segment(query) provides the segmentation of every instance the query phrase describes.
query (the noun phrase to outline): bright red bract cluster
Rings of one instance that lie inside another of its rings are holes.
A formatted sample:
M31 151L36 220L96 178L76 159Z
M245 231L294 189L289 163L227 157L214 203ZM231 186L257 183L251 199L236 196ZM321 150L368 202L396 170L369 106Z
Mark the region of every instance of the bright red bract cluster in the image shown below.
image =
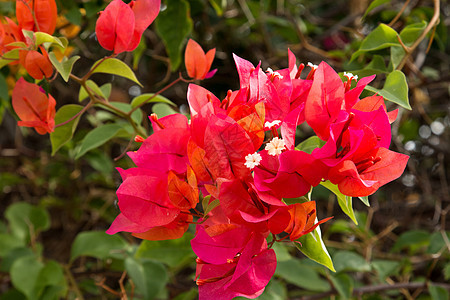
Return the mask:
M266 239L271 233L275 242L278 234L293 241L310 232L328 219L317 222L315 201L310 201L288 205L282 199L302 197L322 181L329 180L348 196L366 196L372 194L382 185L400 176L406 165L408 156L388 150L390 139L390 123L395 117L396 112L387 113L382 97L375 96L359 99L361 92L374 77L361 78L352 90L351 82L354 78L349 74L347 82L343 82L335 71L325 63L313 67L305 80L300 78L303 65L297 67L294 55L289 51L289 69L263 72L260 67L236 56L235 60L240 80L240 89L228 92L226 98L221 101L209 91L197 85L190 84L187 96L191 113L190 122L184 115L174 114L158 119L154 114L150 118L155 133L143 141L139 150L128 154L137 166L127 170L118 169L124 181L117 191L120 213L107 232L111 234L121 231L131 232L138 237L151 240L180 238L192 223L196 224L196 237L190 242L197 257L197 282L201 299L230 299L237 296L255 298L261 294L276 270L276 255ZM305 120L326 144L309 154L295 149L295 130ZM198 211L199 194L205 199L202 204L206 214ZM203 71L189 76L196 78L205 75Z

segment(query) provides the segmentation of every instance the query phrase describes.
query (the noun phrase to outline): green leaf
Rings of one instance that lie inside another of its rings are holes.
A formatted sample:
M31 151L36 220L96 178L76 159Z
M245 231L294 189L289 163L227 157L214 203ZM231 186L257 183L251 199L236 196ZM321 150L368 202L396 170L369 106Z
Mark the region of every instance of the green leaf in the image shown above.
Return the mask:
M43 208L31 205L31 204L23 202L19 202L11 205L6 209L5 216L9 223L12 234L23 241L29 241L31 233L36 236L39 232L44 231L50 228L50 217L47 211Z
M324 181L326 182L321 182L320 184L325 187L336 195L338 202L339 205L344 213L351 218L353 222L357 225L358 225L353 209L352 204L352 197L347 196L343 194L339 191L338 186L333 184L329 181Z
M350 299L351 296L353 291L353 286L354 286L352 278L348 275L344 273L340 273L330 276L330 279L336 289L341 297L341 299Z
M404 233L399 236L391 250L393 252L398 252L405 248L409 248L412 253L416 252L419 248L429 245L430 241L430 233L424 230L412 230Z
M115 124L108 124L95 128L86 135L81 143L81 147L80 147L79 151L75 157L75 159L78 159L85 154L85 153L102 145L114 137L121 128L122 130L122 126Z
M205 210L204 211L204 215L206 215L219 205L220 203L219 199L216 199L214 200L208 204Z
M408 94L408 86L405 75L400 70L395 70L389 74L386 79L383 89L380 90L367 85L365 89L374 92L379 94L377 95L383 96L387 100L395 103L411 111L411 107L409 103Z
M79 121L80 117L79 115L78 117L66 124L62 126L58 127L50 134L50 138L52 147L52 156L65 144L71 140ZM56 113L55 118L55 124L60 124L68 120L74 116L82 110L84 106L72 104L62 106Z
M217 15L217 16L221 17L223 14L223 10L226 6L226 0L209 0L209 2L214 9Z
M284 284L278 280L270 280L270 281L266 287L262 295L258 297L258 300L285 300L289 299L288 296L287 290ZM243 298L246 299L248 298Z
M449 294L448 290L443 287L430 283L428 286L428 290L431 296L432 300L448 300L449 298Z
M400 266L400 263L396 261L384 260L373 260L371 264L373 268L376 272L378 275L380 282L384 282L387 277L396 274Z
M91 80L87 80L86 84L88 88L92 90L92 92L93 92L98 95L105 99L108 99L110 94L112 85L109 83L105 84L100 87L93 81ZM81 85L79 92L79 94L78 98L80 102L89 97L89 95L85 88Z
M275 275L280 277L284 279L288 282L297 286L311 291L322 292L329 290L330 288L329 284L319 276L318 272L313 268L303 263L297 259L293 258L288 261L278 261L276 270Z
M437 253L446 247L448 246L444 240L443 234L440 232L436 232L431 235L430 242L429 246L426 253L433 254ZM448 231L445 233L447 237L447 240L450 240L450 232Z
M311 154L313 150L317 148L320 148L326 143L316 136L312 136L302 142L296 146L296 149L307 153L310 154Z
M177 111L176 111L170 106L165 103L158 103L152 106L152 111L160 118L164 117L165 116L178 113Z
M181 55L185 40L192 30L193 24L190 14L190 8L189 3L185 0L166 0L167 9L161 12L156 20L156 30L161 39L162 39L171 62L171 67L172 71L177 70L181 62Z
M398 35L396 31L387 25L381 23L377 28L372 31L362 42L359 49L351 56L351 60L353 60L361 54L366 52L378 50L394 46L402 47L401 46L398 40Z
M445 280L450 280L450 263L447 263L444 268L443 271L444 276Z
M400 33L400 37L403 43L407 46L411 46L419 37L422 33L425 28L426 28L427 24L428 23L423 20L420 22L411 24L403 28L403 29Z
M177 105L165 97L161 95L159 95L153 96L156 94L152 93L145 93L147 94L143 94L136 97L131 101L131 105L133 108L139 106L149 103L165 103L173 106Z
M9 100L8 87L6 80L6 79L2 73L0 73L0 99L5 100ZM0 125L2 122L2 117L0 114ZM3 107L3 105L0 106Z
M132 52L133 58L133 69L136 70L138 69L139 62L141 58L144 54L147 49L147 46L145 42L145 39L142 38L136 49Z
M379 6L386 3L390 2L392 0L375 0L371 2L369 6L366 10L362 18L365 18L367 15L369 13L374 9Z
M109 102L109 104L121 110L126 113L127 113L132 110L132 106L131 105L127 103L117 102ZM139 109L138 109L131 114L131 119L138 125L140 125L142 121L142 111ZM107 110L114 112L114 111L106 107L103 107Z
M26 243L21 239L13 235L8 234L4 233L0 233L0 257L4 257L6 255L10 253L10 251L16 248L21 247L26 245Z
M72 244L71 251L71 261L75 260L78 256L90 256L102 259L119 256L119 254L125 252L127 247L127 243L118 235L109 235L102 231L88 231L79 233Z
M12 50L7 52L2 55L2 59L0 59L0 69L12 62L19 59L19 49L14 49Z
M187 232L182 237L178 239L158 241L151 241L143 240L137 250L135 254L135 259L149 259L156 260L160 262L164 263L173 268L177 267L184 263L191 261L195 256L190 245L190 241L193 237L192 234Z
M323 242L321 233L319 225L314 231L299 238L296 240L302 244L295 243L296 247L304 254L308 257L316 262L325 266L334 272L335 270L333 263L329 254Z
M63 58L62 62L59 62L54 53L55 52L50 52L49 54L49 58L52 64L59 73L66 83L67 82L68 82L70 74L71 74L73 67L74 63L81 57L79 56L74 56L69 59L66 57Z
M38 299L41 292L41 287L38 283L40 271L44 268L44 264L40 261L34 256L28 256L22 257L16 260L13 264L10 272L11 280L15 288L27 296L28 299Z
M45 43L55 44L62 48L65 48L65 46L61 41L59 38L55 37L44 32L35 32L34 35L35 41L35 45L38 46Z
M363 272L367 272L371 270L370 265L366 262L364 258L358 254L354 252L348 251L338 251L333 255L334 267L335 265L336 272L349 271Z
M157 295L164 287L168 281L168 277L167 272L163 265L159 263L151 261L142 261L140 262L128 256L125 261L125 268L136 286L137 291L140 292L145 300L154 299Z
M362 197L358 197L366 206L370 207L370 202L369 204L368 196L364 196Z
M61 265L54 261L48 261L45 265L34 255L20 257L13 264L11 268L11 280L14 286L20 291L27 296L28 299L61 299L65 294L67 289L67 285Z
M96 62L90 70L94 69L93 73L105 73L119 76L124 77L133 81L142 87L142 84L138 80L136 76L130 67L126 64L120 60L115 58L109 58L105 59L102 59Z

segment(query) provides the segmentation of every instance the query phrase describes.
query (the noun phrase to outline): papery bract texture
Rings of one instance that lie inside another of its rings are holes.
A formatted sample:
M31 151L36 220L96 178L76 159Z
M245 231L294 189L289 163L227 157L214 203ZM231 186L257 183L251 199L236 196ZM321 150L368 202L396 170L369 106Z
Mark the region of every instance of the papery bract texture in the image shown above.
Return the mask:
M38 32L38 31L47 33L51 35L55 29L57 18L57 8L55 0L16 0L16 14L19 27L23 29L31 31Z
M35 84L26 82L22 77L16 83L12 95L12 105L15 112L22 121L17 122L19 126L30 127L34 127L39 134L43 134L53 132L55 124L54 120L56 101L51 95L47 95L40 87Z

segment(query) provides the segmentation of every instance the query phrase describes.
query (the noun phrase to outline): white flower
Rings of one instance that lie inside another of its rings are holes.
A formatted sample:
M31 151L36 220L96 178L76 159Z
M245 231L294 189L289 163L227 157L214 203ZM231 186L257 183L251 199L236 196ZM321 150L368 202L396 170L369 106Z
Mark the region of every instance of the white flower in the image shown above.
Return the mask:
M271 79L272 78L278 77L279 79L283 79L283 76L278 72L274 72L270 67L268 68L267 68L266 72L270 74L271 75Z
M267 150L269 155L275 156L281 154L282 152L285 148L285 144L283 140L278 138L279 137L275 137L265 146L265 150Z
M344 77L347 77L348 80L353 80L357 81L358 80L358 76L348 72L344 72Z
M307 65L309 65L307 66L313 69L317 69L318 67L318 65L313 64L310 62L309 61Z
M265 122L264 127L270 129L275 126L279 125L282 122L279 120L275 120L271 122L266 121L268 122Z
M256 152L252 154L248 154L245 158L246 162L244 164L247 168L252 169L256 166L258 166L260 163L262 159L261 155L258 153Z

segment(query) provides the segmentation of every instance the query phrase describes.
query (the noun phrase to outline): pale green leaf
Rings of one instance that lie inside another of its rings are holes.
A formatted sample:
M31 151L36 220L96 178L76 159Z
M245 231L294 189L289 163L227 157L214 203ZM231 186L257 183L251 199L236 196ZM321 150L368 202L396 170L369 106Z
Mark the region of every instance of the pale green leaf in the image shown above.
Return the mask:
M137 250L135 254L135 259L150 259L158 261L164 263L173 268L179 267L181 264L189 263L196 257L190 245L190 240L194 237L192 233L186 232L181 238L169 240L155 241L151 241L143 240Z
M350 299L351 295L352 295L353 289L354 284L352 278L348 275L344 273L339 273L335 274L331 274L330 279L333 284L333 285L338 292L341 297L341 299Z
M400 70L395 70L387 76L384 86L381 90L370 86L365 86L367 90L377 93L381 96L386 100L393 102L411 111L411 107L409 103L408 92L408 86L405 75Z
M326 182L321 182L320 184L325 187L336 195L338 202L339 205L344 213L351 218L353 222L357 225L358 224L353 210L352 203L352 197L347 196L343 194L339 191L338 186L333 184L329 181L324 181Z
M105 99L107 99L105 94L104 94L102 89L93 81L92 80L88 80L86 81L86 85L91 91L91 93L93 93ZM81 102L87 98L89 97L89 95L85 88L82 86L81 85L79 92L78 98L80 102Z
M177 70L181 62L181 55L185 40L192 30L193 24L190 14L190 6L188 1L184 0L166 0L167 9L161 12L156 20L156 29L166 48L166 51L170 59L172 71Z
M291 260L285 261L278 261L276 270L275 275L284 279L288 282L297 286L311 291L322 292L326 291L330 289L328 282L321 278L318 273L315 269L303 263L299 259L293 258Z
M447 289L441 286L435 285L431 283L429 284L428 285L428 290L431 296L431 299L434 300L448 300L450 297L449 298L449 293Z
M165 103L176 107L175 103L174 103L165 97L161 95L156 95L156 97L154 93L145 93L147 94L142 94L136 97L131 101L131 105L133 108L139 106L149 103Z
M35 236L41 232L49 229L50 225L50 217L47 211L43 208L35 206L25 202L18 202L8 206L5 212L5 216L9 223L12 234L23 241L29 240L32 234Z
M156 104L152 106L152 111L160 118L164 117L165 116L178 113L178 112L173 109L172 107L165 103L156 103Z
M369 13L374 9L379 6L389 2L392 0L375 0L373 1L372 1L366 10L362 18L365 18L367 15Z
M333 254L333 260L336 272L349 271L363 272L367 272L371 270L370 266L363 257L358 254L354 252L348 251L343 251L338 251Z
M38 299L41 292L41 287L38 283L39 279L39 275L44 266L42 262L38 260L36 256L32 255L33 256L26 256L19 258L15 261L11 267L10 274L12 283L15 288L27 296L27 299Z
M78 159L85 154L85 153L102 145L114 137L117 133L122 127L117 124L108 124L95 128L86 135L81 143L81 146L75 158Z
M72 261L81 256L90 256L95 257L100 259L104 259L110 257L115 257L125 252L127 247L127 243L118 235L109 235L102 231L88 231L79 233L72 244L71 251L71 256L70 260Z
M321 231L319 225L314 231L308 234L304 235L295 241L297 241L301 244L295 243L296 247L304 254L308 257L316 262L325 266L334 272L335 270L333 263L329 254L322 239Z
M56 128L51 134L50 132L50 138L52 146L52 156L65 144L72 139L73 134L75 131L79 121L80 117L78 115L75 119L64 125ZM72 104L62 106L56 113L55 118L55 124L60 124L68 120L74 116L82 110L83 106Z
M136 287L137 292L141 294L145 300L149 300L154 299L163 288L164 288L168 281L168 277L167 272L163 265L159 263L151 261L138 261L130 257L125 260L125 268Z
M398 36L397 32L386 24L381 24L371 32L362 42L359 49L352 55L351 60L353 60L361 54L366 52L378 50L394 46L402 47L401 46L398 40Z
M65 48L64 44L63 44L59 38L55 37L44 32L36 32L34 33L35 41L35 45L38 46L45 43L55 44L61 47L61 48Z
M79 56L74 56L69 59L66 57L63 58L62 62L58 61L54 52L50 52L49 54L49 58L52 64L59 73L66 83L67 82L68 82L70 74L71 74L73 67L74 63L81 57Z
M120 60L115 58L109 58L105 59L102 59L96 62L91 69L95 70L91 73L105 73L120 76L129 79L133 81L142 87L142 84L138 80L136 76L130 67L126 64Z

